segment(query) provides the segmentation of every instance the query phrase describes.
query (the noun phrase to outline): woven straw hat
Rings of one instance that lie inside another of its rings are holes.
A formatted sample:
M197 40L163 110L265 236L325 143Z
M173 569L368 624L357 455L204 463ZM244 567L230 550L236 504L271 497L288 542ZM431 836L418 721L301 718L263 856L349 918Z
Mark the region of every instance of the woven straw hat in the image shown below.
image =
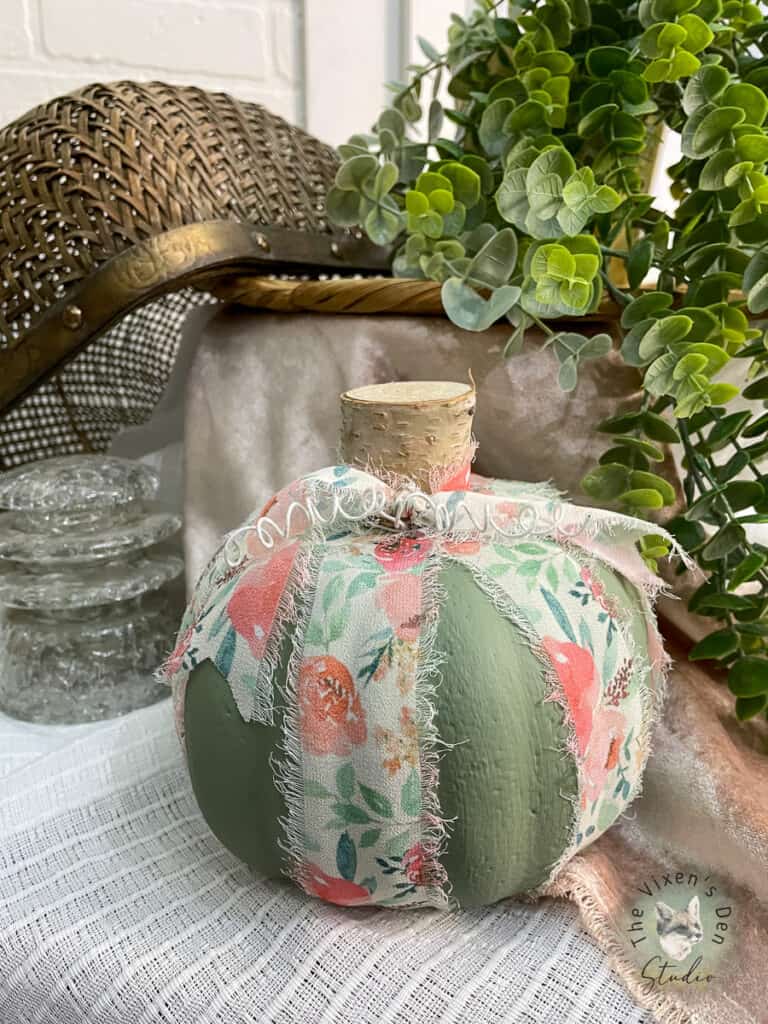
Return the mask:
M325 218L324 198L338 165L332 149L259 106L238 101L225 94L159 83L92 85L36 108L0 133L0 469L56 454L104 450L117 430L144 421L160 396L174 360L180 323L191 302L207 301L206 290L219 280L242 272L343 272L384 269L387 255L354 233L332 229Z

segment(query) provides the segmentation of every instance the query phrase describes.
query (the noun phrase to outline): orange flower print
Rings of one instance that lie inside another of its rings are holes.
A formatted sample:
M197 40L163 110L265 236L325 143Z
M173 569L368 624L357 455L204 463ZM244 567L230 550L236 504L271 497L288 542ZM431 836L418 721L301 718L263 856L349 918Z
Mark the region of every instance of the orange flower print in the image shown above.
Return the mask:
M227 605L227 614L236 632L245 638L255 658L261 659L292 567L298 544L294 542L279 549L268 562L253 566L244 573Z
M301 875L301 882L306 891L318 897L324 901L344 906L353 906L368 903L371 895L369 890L351 881L341 878L330 876L312 863L306 863L303 868Z
M374 734L376 742L382 749L385 756L382 761L382 767L391 775L395 775L405 765L412 768L417 768L420 762L419 757L418 730L408 706L404 705L401 709L400 716L400 733L378 726Z
M587 649L571 642L561 642L551 637L545 637L541 643L553 666L565 696L574 726L579 754L583 756L589 743L592 727L594 710L599 694L600 682L591 652Z
M615 736L611 739L609 749L605 764L606 769L609 771L613 769L618 762L621 746L621 739L619 736Z
M396 535L378 543L374 549L374 556L381 566L388 572L398 572L412 568L422 562L428 554L432 546L432 541L422 535L416 534L408 536Z
M301 738L305 751L317 755L334 754L338 756L348 756L354 746L364 743L367 737L365 713L351 675L345 665L334 657L328 655L305 658L299 673L298 694Z
M475 555L480 551L481 543L478 539L469 539L462 541L453 541L447 540L443 541L443 548L446 553L453 556L466 555Z

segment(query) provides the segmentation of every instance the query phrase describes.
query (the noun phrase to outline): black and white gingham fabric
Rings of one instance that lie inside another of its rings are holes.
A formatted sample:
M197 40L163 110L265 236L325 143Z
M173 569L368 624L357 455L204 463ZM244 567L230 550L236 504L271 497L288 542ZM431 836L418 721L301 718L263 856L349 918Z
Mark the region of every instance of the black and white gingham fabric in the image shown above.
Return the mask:
M165 296L127 315L105 335L92 343L49 381L0 419L0 470L47 457L107 449L112 438L123 429L140 424L148 418L163 393L177 353L184 319L191 307L216 302L212 295L190 289L185 289Z

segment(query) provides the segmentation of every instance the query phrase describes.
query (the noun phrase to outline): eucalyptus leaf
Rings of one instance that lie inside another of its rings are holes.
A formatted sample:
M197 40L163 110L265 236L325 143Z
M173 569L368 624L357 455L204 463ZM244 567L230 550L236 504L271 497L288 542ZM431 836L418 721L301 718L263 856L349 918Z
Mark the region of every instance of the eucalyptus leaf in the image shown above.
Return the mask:
M689 80L683 93L683 108L688 117L701 107L712 103L722 96L729 81L729 75L727 69L720 65L711 64L701 67Z
M558 382L561 390L565 392L569 392L575 389L577 384L578 368L578 364L575 358L571 357L561 363L558 375Z
M657 490L650 488L642 488L628 491L619 496L619 501L633 508L642 509L660 509L664 504L664 500L661 494Z
M470 331L484 331L502 317L518 302L521 293L518 287L506 285L496 289L489 299L485 300L471 287L464 281L457 277L451 277L443 283L441 291L442 302L448 316L456 325Z
M722 103L727 106L737 108L743 111L745 121L751 125L761 126L768 113L768 100L763 91L751 84L742 82L734 82L725 89L722 98Z
M708 542L702 550L702 557L709 562L721 559L743 544L745 539L744 529L737 523L731 522L722 527Z
M654 321L645 333L639 347L639 352L641 359L646 360L651 359L660 354L671 345L685 338L693 325L692 319L684 314L673 314L673 315Z
M661 495L664 505L668 505L673 504L676 499L676 493L674 487L664 478L656 474L640 470L636 470L631 473L630 481L632 489L653 489Z
M503 228L486 242L471 262L468 273L472 278L482 282L490 288L497 288L508 283L510 277L514 271L517 259L517 238L513 230L509 228Z
M739 651L739 638L737 633L730 629L723 629L709 634L705 638L694 645L689 654L690 660L720 660Z
M581 482L582 490L588 495L600 501L612 501L629 488L630 471L625 465L609 463L598 467L585 476Z
M729 137L733 128L745 119L745 113L740 107L719 107L707 113L695 127L692 135L687 142L687 154L697 159L711 155L720 145L722 140Z
M428 112L428 138L435 141L440 135L443 122L443 109L442 105L438 99L433 99L430 104Z
M735 704L735 713L739 721L746 721L752 718L764 711L768 702L768 694L762 694L752 697L737 697Z
M326 199L326 208L330 219L336 224L343 227L352 227L360 222L361 197L359 192L339 188L335 186L329 190Z
M370 211L365 220L365 228L371 240L378 244L383 245L393 241L401 230L401 219L398 214L378 204Z
M627 263L627 275L630 288L638 288L646 277L651 267L654 253L653 239L645 238L631 247Z
M760 313L768 309L768 249L763 249L754 254L744 273L743 280L743 287L747 295L747 306L751 313Z
M360 155L353 157L341 164L336 175L336 185L339 189L354 190L359 191L366 182L374 177L378 168L378 162L374 155Z
M728 683L732 692L739 697L751 698L768 694L768 658L748 657L740 660L730 669Z
M496 206L503 219L517 227L519 231L525 231L526 220L530 211L527 184L527 170L522 168L516 168L507 172L496 194Z
M642 321L654 317L672 305L673 298L671 294L661 291L653 291L636 298L626 306L622 314L621 323L622 327L629 329L637 325Z
M478 130L478 137L483 148L489 156L498 156L502 152L508 136L505 132L504 126L507 119L516 107L511 99L501 98L490 104L482 114Z

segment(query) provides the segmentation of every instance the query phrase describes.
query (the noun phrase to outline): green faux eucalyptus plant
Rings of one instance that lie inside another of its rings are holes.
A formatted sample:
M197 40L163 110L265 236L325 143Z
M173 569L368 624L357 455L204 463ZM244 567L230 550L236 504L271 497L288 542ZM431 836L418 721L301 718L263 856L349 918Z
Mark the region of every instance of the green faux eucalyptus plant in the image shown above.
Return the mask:
M716 659L726 667L740 719L763 713L768 705L768 547L750 538L747 526L768 521L768 476L760 469L768 453L768 342L757 317L768 309L768 10L765 4L731 0L602 0L523 0L520 4L479 0L471 17L453 16L445 53L419 39L426 62L409 67L410 81L390 84L395 97L370 134L355 135L340 150L342 163L327 199L328 216L338 225L360 225L375 243L392 245L394 274L438 280L446 313L458 326L478 332L505 318L511 327L506 356L520 352L526 328L537 325L557 358L560 386L574 389L580 362L607 354L612 338L559 330L557 320L594 313L607 297L619 310L623 361L643 371L644 391L641 405L596 427L611 438L606 452L582 485L591 498L643 515L675 502L675 490L653 467L664 459L659 443L681 446L686 508L667 525L709 576L688 602L692 611L718 619L721 627L694 647L690 657ZM681 134L682 158L668 169L677 206L672 216L657 209L647 188L660 134L665 126ZM733 358L744 361L746 385L737 412L726 409L741 389L716 377ZM643 554L650 563L667 552L658 535L644 541ZM443 83L453 101L444 107L438 97Z

